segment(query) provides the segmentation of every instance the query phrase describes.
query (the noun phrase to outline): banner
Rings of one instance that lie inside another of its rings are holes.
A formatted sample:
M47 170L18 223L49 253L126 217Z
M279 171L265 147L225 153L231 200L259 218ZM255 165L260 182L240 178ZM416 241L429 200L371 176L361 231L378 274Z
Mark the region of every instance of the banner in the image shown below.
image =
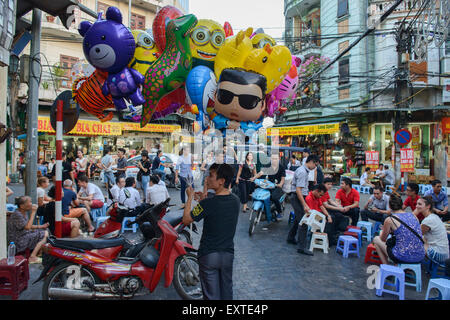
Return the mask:
M442 129L444 134L449 134L450 132L450 117L445 117L443 118L442 119Z
M178 130L182 130L180 125L172 125L152 124L148 124L142 128L141 128L139 123L133 123L123 122L122 125L122 130L125 131L131 131L150 132L171 133Z
M104 136L109 135L119 136L122 135L122 128L121 123L117 122L107 122L103 123L99 121L87 120L78 120L73 130L72 130L67 134L78 135L100 135ZM38 117L38 131L43 132L55 133L55 131L51 125L49 117Z
M266 132L268 136L276 135L276 130L278 130L278 136L311 135L316 135L333 134L339 132L339 123L334 123L332 124L308 125L304 126L284 127L278 127L268 128Z
M401 148L400 151L400 156L401 172L414 172L414 150L411 148Z
M366 151L365 154L365 163L366 167L370 167L373 170L377 170L379 165L379 152L377 151Z

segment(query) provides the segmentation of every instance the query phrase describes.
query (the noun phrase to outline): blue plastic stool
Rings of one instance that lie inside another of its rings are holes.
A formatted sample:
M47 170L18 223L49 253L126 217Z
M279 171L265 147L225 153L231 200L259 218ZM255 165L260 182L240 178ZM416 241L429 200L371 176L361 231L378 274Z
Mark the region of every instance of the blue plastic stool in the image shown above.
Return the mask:
M374 237L375 233L376 233L382 229L382 225L383 225L382 223L377 221L376 223L375 221L375 225L372 232L372 237Z
M366 194L370 194L370 187L368 186L361 186L361 193Z
M357 223L357 227L358 227L361 229L362 233L362 238L364 238L369 242L371 242L373 237L372 229L373 226L371 222L367 221L360 221Z
M137 224L134 224L130 227L128 227L126 226L127 222L131 221L135 221L136 217L125 217L123 220L122 224L122 228L121 232L123 233L125 231L132 231L133 233L137 232Z
M13 204L7 203L6 206L6 211L8 212L12 212L16 211L18 207L16 207L18 206Z
M339 236L338 241L336 248L336 252L342 252L344 258L348 258L349 253L356 253L359 258L359 240L351 236Z
M385 189L386 193L387 191L391 191L391 187L394 187L394 185L386 185Z
M357 190L359 194L361 190L361 186L359 185L352 185L352 188L356 190L356 192Z
M96 222L99 217L106 216L106 212L105 205L103 207L99 208L91 209L91 213L94 223Z
M353 232L358 234L358 238L359 246L362 247L362 231L363 230L350 228L346 231L351 232Z
M422 290L422 279L421 268L421 264L398 264L398 267L405 271L406 270L410 270L414 271L414 276L412 277L405 272L405 279L405 285L412 286L416 287L416 291L419 292ZM413 283L409 282L406 281L407 279L411 279L415 281Z
M105 221L109 219L109 216L100 216L102 217L98 217L96 221L96 228L98 229L101 224Z
M381 297L384 292L396 295L398 295L400 300L404 300L405 278L405 273L401 268L385 264L381 264L378 272L377 281L376 295ZM395 285L385 281L388 276L395 276ZM385 284L387 284L391 286L395 286L396 291L389 290L384 288Z
M445 274L445 267L444 265L440 265L437 263L428 259L428 261L424 263L427 265L427 270L429 273L431 278L448 278Z
M428 287L425 300L450 300L450 280L448 279L430 279L428 286ZM431 289L433 289L433 288L437 289L439 291L439 295L438 298L432 299L429 298L429 294Z

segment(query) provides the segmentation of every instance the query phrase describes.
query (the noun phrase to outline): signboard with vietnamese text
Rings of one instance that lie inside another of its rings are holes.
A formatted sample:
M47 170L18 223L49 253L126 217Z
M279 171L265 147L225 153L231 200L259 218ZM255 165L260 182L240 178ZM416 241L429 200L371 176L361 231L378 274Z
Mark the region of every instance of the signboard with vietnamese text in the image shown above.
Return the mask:
M370 167L372 170L376 170L378 168L379 164L379 152L377 151L366 151L365 154L365 161L366 167Z
M78 120L75 126L68 134L79 135L104 135L102 136L111 135L118 136L122 135L122 128L121 123L117 122L107 122L103 123L98 121L86 120ZM38 117L38 131L43 132L56 133L51 125L49 117Z
M309 125L304 126L284 127L275 127L267 129L267 136L273 136L277 135L282 136L286 136L309 135L316 135L333 134L339 132L339 123L335 123L331 124Z
M410 148L401 148L400 151L400 158L401 172L414 172L414 149Z

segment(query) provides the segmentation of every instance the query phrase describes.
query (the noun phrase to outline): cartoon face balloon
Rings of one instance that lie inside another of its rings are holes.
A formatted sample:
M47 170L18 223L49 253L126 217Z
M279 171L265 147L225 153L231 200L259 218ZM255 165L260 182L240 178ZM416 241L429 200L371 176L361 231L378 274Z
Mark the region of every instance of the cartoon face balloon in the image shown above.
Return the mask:
M268 44L273 47L274 46L276 45L276 41L270 36L264 33L257 33L251 38L252 42L254 48L262 48L267 44Z
M254 50L249 54L244 63L244 68L261 74L265 76L267 80L267 91L270 92L278 86L284 79L291 66L291 53L287 47L279 45L272 47L267 43L263 48Z
M191 35L191 50L193 58L203 60L210 61L214 61L216 57L217 53L219 49L225 42L225 32L223 27L218 23L212 20L199 19L196 27L192 30Z
M132 30L132 33L135 40L136 46L134 57L131 61L128 66L136 70L144 76L149 67L161 54L158 49L153 39L150 34L145 31L141 30Z
M256 121L260 119L263 113L265 106L264 100L266 89L266 81L265 77L259 74L239 69L224 69L219 80L215 97L215 112L222 115L231 120L238 121Z

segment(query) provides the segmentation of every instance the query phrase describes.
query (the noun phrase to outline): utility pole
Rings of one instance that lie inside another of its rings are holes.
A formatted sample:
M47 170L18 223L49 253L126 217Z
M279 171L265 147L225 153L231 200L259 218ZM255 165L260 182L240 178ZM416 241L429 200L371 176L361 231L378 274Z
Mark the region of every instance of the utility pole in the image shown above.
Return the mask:
M26 177L25 194L31 197L33 203L37 203L37 194L36 190L37 182L38 139L38 120L39 98L39 84L41 72L39 51L40 53L41 27L41 22L42 14L41 10L34 8L32 15L32 34L30 56L30 63L29 86L27 112L27 147L26 156L27 160L26 165Z
M407 100L405 100L406 96L404 95L407 91L408 87L408 78L409 74L408 69L409 53L411 46L411 36L408 30L406 30L404 21L402 21L396 34L397 46L397 68L395 85L394 114L392 118L393 132L394 134L404 126L406 125L406 113L395 109L402 109L407 108L409 104ZM400 145L394 141L395 149L395 154L392 156L394 160L395 185L400 185L401 180L400 149Z

